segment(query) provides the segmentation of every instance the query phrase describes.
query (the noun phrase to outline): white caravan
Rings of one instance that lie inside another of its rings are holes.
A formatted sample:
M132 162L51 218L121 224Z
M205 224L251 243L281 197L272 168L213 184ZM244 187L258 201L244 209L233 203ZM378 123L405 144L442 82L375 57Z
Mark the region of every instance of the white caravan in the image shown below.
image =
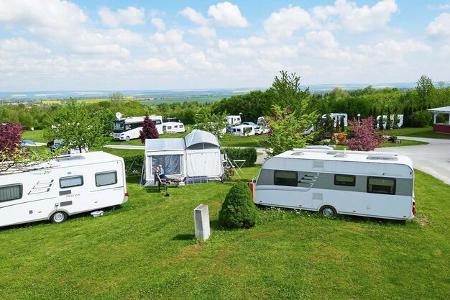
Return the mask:
M181 122L167 122L163 123L163 132L166 133L182 133L186 131L184 124Z
M140 132L142 129L145 117L144 116L136 117L122 118L120 113L116 114L117 118L114 122L113 133L113 138L117 140L124 140L128 141L132 139L136 139L140 137ZM155 122L155 126L157 129L159 134L163 134L162 116L149 116L150 119Z
M74 155L62 156L48 162L28 167L28 170L11 170L0 175L0 227L43 220L49 220L55 223L60 223L66 220L68 216L112 206L120 205L126 202L128 198L126 187L125 168L123 158L103 152L91 152Z
M296 149L282 153L266 161L263 166L257 179L255 190L255 203L260 205L317 211L326 216L343 214L401 220L412 219L415 215L414 184L414 172L412 162L407 156L377 152L339 151L319 148L317 149Z
M395 129L400 128L403 126L403 121L404 119L403 114L399 114L398 116L397 114L397 124L394 124L395 115L391 115L390 117L391 121L391 127ZM386 129L387 117L387 115L383 115L383 129ZM382 115L378 115L376 119L376 125L378 129L379 127L379 123L381 116Z
M230 115L226 117L227 124L230 126L238 125L241 124L242 120L241 121L241 116L239 115Z
M238 125L231 127L229 129L232 134L238 136L252 136L256 134L255 129L255 127L251 125L241 124L242 125Z
M330 115L331 119L332 118L334 125L334 127L339 127L341 123L341 118L345 119L344 120L344 126L347 127L348 125L348 115L345 113L329 113L331 114L326 114L322 115L322 119L323 121L325 120L327 115Z

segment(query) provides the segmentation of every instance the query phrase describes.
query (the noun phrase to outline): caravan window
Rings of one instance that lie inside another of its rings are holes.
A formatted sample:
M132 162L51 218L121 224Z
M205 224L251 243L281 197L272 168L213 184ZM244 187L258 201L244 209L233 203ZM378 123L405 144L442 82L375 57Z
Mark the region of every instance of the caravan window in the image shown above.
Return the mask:
M354 175L350 175L336 174L334 177L334 183L335 185L346 186L355 186L356 177Z
M22 198L23 187L22 184L12 184L14 185L10 185L0 186L0 202L10 201L20 199Z
M83 185L83 177L81 176L68 176L70 177L66 177L60 178L60 188L67 188L81 186Z
M158 165L161 165L164 171L165 176L166 175L176 175L181 174L181 155L154 155L156 156L152 156L152 167L154 171Z
M96 186L98 187L116 184L117 182L117 172L115 171L109 171L111 172L106 172L96 173L95 176Z
M291 186L297 186L298 184L298 173L295 171L275 171L274 174L274 185Z
M395 194L396 181L394 178L372 177L368 177L367 186L367 192L372 193L387 194L391 194L391 195Z

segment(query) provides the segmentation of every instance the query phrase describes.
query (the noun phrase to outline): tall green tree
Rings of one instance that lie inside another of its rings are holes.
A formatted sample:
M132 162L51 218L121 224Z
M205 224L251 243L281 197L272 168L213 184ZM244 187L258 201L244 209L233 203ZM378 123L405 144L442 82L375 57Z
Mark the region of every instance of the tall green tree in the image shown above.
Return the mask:
M302 90L300 84L300 76L294 73L289 74L285 71L281 71L279 76L276 76L270 90L274 95L274 103L271 115L267 118L271 131L266 142L268 148L271 155L276 155L285 151L293 149L295 147L304 147L307 141L312 139L312 134L309 132L317 119L318 115L313 109L312 101L308 89Z
M201 108L195 115L195 124L192 128L202 130L212 133L220 139L223 135L226 127L226 114L213 114L209 108Z
M416 89L417 95L418 93L419 102L419 106L421 110L423 110L429 108L431 104L433 94L435 90L435 88L432 81L428 76L424 75L422 75L417 82Z
M103 145L107 138L105 135L105 124L103 118L99 115L97 111L89 109L88 105L79 103L74 101L70 101L58 110L52 117L50 122L51 126L46 131L46 137L53 139L62 139L65 147L69 149L91 149Z

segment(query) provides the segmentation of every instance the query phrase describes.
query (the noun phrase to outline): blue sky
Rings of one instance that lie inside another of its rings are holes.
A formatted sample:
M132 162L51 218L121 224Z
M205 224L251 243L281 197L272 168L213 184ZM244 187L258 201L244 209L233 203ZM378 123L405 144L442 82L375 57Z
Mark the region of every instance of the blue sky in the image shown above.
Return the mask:
M282 69L300 74L305 84L365 83L370 84L415 81L421 74L427 74L437 81L450 81L450 0L383 0L257 1L121 1L81 0L76 1L44 0L0 0L0 91L55 90L74 90L179 89L264 87L269 85L278 71Z

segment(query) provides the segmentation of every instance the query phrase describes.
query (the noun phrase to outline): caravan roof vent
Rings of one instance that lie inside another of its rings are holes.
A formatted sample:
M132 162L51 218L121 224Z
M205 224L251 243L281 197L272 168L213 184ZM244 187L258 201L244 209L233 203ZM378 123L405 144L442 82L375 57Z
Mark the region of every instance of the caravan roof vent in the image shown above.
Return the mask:
M342 152L335 152L337 153L333 156L338 157L345 157L346 156L346 152L344 151Z
M296 151L291 154L293 156L300 156L304 154L304 153L300 151Z
M398 159L398 155L396 154L384 153L380 153L382 154L369 154L367 157L367 159L374 160L396 160Z
M334 148L329 146L323 145L309 145L311 146L307 146L304 148L308 149L325 150L334 150Z
M73 155L67 154L69 155L62 155L55 158L57 159L55 160L60 161L75 160L84 159L84 157L80 155Z

